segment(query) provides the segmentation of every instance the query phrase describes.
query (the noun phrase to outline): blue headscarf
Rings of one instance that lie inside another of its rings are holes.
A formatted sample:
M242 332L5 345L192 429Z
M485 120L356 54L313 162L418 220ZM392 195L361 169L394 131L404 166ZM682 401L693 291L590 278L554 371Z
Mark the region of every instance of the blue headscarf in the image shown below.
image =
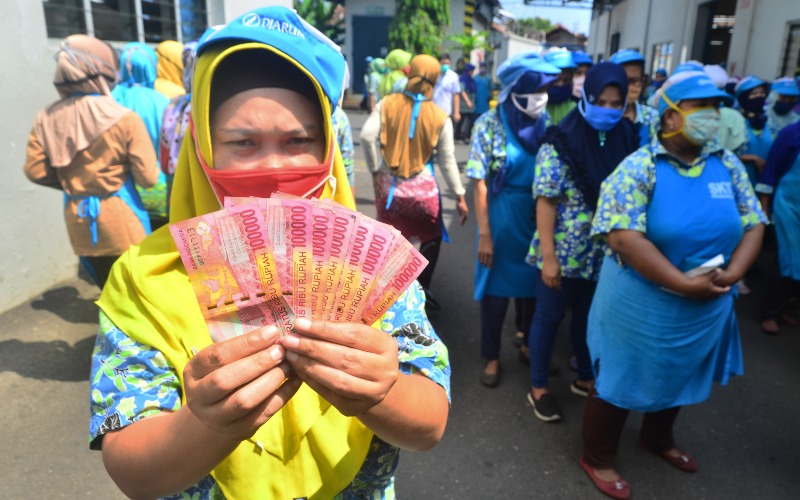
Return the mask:
M526 53L507 60L497 69L497 75L503 88L500 93L499 100L506 117L508 125L514 135L528 152L533 153L537 151L545 130L545 122L542 118L534 119L518 110L509 97L512 92L521 94L542 92L546 86L553 81L560 72L558 68L546 62L539 54L531 53Z
M154 84L157 77L157 55L154 49L144 43L136 42L131 42L125 46L120 56L120 60L121 84L128 86L140 85L154 89Z
M120 57L121 81L112 91L112 96L120 104L137 113L144 123L157 154L159 153L159 138L162 126L162 119L164 111L170 100L153 89L157 74L156 68L157 56L154 50L145 44L137 42L133 42L126 45Z
M639 137L634 125L630 120L623 118L609 131L602 133L592 128L576 107L558 125L549 129L544 140L554 146L561 160L570 170L577 186L591 210L596 207L601 183L617 166L624 158L638 149ZM628 80L625 71L620 65L604 61L592 67L587 73L584 85L584 98L592 105L596 99L607 86L614 85L620 89L624 102L627 97Z
M517 109L510 97L502 103L509 127L522 146L530 153L536 153L538 149L545 132L545 121L542 117L534 119ZM541 73L528 72L523 74L512 88L510 92L518 94L525 94L541 92L554 78L549 75L545 75Z
M468 93L475 93L476 89L476 84L474 79L470 72L475 70L475 66L471 63L467 63L460 77L460 82L464 84L464 90Z

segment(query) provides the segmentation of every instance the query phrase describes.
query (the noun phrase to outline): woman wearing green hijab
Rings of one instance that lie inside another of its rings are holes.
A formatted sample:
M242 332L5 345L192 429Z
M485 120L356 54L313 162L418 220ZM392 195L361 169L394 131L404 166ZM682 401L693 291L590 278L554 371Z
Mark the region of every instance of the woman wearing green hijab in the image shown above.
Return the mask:
M407 80L407 75L412 57L412 54L401 49L393 49L387 56L385 60L386 65L390 71L383 77L380 84L379 91L381 98L395 91L401 91L405 88L405 84L397 83L401 80ZM393 90L396 88L400 90Z

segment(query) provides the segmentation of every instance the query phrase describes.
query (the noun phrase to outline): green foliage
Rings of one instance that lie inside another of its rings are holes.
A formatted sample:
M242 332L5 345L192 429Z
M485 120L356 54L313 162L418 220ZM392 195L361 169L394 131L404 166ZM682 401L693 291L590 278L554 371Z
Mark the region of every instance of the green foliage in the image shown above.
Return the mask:
M454 42L461 51L464 56L468 57L473 50L479 49L483 49L487 52L491 52L492 48L488 41L489 33L486 31L482 31L472 34L463 33L449 36L447 40Z
M396 0L396 12L393 20L389 28L389 39L390 49L400 48L415 54L422 54L439 55L446 29L450 22L449 2L438 0Z
M345 42L345 24L344 19L336 19L334 15L338 3L321 0L293 0L293 6L300 16L335 43L341 45Z
M549 19L538 17L519 19L517 25L517 34L524 36L542 31L547 32L556 27Z

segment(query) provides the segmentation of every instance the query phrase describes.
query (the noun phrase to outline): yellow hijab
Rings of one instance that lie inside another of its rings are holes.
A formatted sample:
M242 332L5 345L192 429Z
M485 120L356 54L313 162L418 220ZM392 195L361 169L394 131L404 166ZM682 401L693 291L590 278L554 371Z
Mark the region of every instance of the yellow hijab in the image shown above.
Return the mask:
M382 99L380 140L383 158L388 167L399 177L408 178L422 171L439 140L440 134L448 115L430 100L433 94L433 90L440 73L440 66L438 61L430 55L417 55L412 60L407 83L404 94L390 94ZM426 100L419 104L419 114L416 120L414 138L409 138L414 102L406 93L423 96Z
M237 449L211 472L226 497L231 499L254 498L332 498L352 481L364 462L373 434L356 418L346 417L303 383L297 394L250 439L241 443ZM161 228L124 254L113 267L98 304L115 324L134 340L156 348L164 354L175 369L183 386L183 369L194 354L212 343L185 270L167 226ZM179 156L172 195L170 220L174 222L221 209L198 159L193 138L187 133ZM258 43L242 43L237 45L211 47L197 59L193 83L192 114L200 152L213 169L209 121L210 86L215 69L224 58L239 50L264 49L273 51L297 65L295 61L269 46ZM339 186L347 186L348 182L341 155L331 138L331 106L318 82L307 70L299 68L312 79L323 108L328 148L336 148L333 172ZM337 189L334 196L329 182L322 195L355 210L355 204L351 189Z
M154 86L155 90L170 99L186 94L182 79L183 69L183 44L173 40L167 40L158 44L156 48L156 53L158 57L157 68L157 78Z

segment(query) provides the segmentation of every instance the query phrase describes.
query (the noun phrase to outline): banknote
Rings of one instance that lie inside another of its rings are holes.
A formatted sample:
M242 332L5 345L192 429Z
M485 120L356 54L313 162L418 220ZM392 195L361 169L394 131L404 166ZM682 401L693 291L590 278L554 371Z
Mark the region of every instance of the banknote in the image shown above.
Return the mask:
M290 330L293 321L292 312L281 295L274 262L264 220L257 205L243 205L225 209L173 224L170 229L204 317L216 342L260 326L277 325L284 333Z
M396 229L329 200L308 200L278 192L270 198L225 198L223 210L173 224L170 228L213 340L221 340L267 325L277 324L284 334L291 329L295 317L300 317L372 324L383 315L425 268L427 261Z

